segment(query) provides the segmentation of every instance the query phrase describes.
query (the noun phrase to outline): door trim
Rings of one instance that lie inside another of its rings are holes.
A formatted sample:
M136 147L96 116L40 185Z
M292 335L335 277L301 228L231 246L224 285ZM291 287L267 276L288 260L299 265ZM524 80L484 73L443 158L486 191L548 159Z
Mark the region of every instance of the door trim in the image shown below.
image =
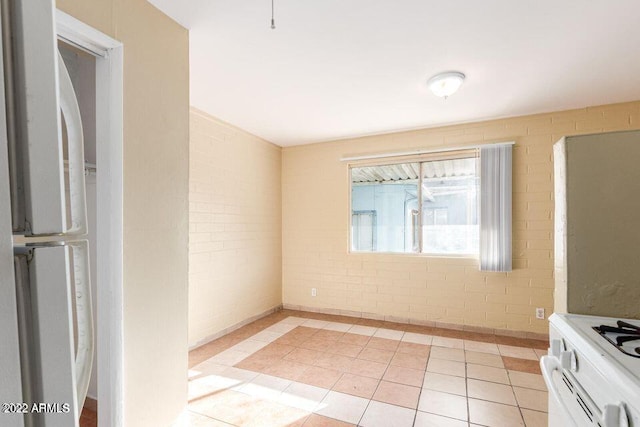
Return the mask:
M97 252L99 262L97 268L97 368L100 373L98 377L98 425L122 427L124 414L123 371L123 44L65 13L57 9L56 22L58 38L96 56L96 112Z

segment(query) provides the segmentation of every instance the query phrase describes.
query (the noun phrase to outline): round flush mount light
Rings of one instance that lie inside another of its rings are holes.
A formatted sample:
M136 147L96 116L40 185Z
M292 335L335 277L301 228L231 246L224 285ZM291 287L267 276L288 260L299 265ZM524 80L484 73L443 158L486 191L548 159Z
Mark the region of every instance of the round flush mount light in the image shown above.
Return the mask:
M427 85L434 95L446 98L456 92L460 88L466 76L463 73L455 71L450 72L443 72L432 77L428 80Z

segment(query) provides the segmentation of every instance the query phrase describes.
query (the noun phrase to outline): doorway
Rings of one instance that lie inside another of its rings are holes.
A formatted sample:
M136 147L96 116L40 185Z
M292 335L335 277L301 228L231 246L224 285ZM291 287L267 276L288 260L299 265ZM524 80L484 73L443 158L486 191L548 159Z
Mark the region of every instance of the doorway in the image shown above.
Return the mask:
M121 426L123 422L123 394L122 267L123 174L122 155L123 114L122 99L123 91L122 44L65 13L56 11L56 25L59 47L70 74L78 99L84 125L83 134L85 138L85 172L87 187L87 208L92 270L92 286L96 348L93 372L88 395L97 402L97 420L99 426Z

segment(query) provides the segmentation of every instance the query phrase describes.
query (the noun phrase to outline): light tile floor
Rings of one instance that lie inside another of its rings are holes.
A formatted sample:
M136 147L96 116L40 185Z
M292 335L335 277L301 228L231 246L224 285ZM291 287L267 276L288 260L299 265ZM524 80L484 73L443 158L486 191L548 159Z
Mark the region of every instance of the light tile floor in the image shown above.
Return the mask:
M188 426L351 426L427 426L432 427L485 426L494 427L517 426L538 427L547 425L547 391L539 371L538 358L544 354L545 342L360 319L289 311L285 310L258 321L191 352L190 356Z

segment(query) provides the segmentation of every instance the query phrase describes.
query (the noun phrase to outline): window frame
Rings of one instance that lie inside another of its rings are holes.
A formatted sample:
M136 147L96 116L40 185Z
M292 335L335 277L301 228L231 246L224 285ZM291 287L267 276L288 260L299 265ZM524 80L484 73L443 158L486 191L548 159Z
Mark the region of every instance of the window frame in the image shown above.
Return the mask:
M424 163L431 161L450 160L469 158L475 158L478 162L476 166L476 177L480 177L479 163L480 152L479 147L472 147L467 149L435 151L417 155L407 155L350 161L347 165L347 174L349 186L348 207L349 220L348 249L348 254L371 255L392 255L416 257L478 259L480 255L480 250L474 253L445 253L423 252L423 227L422 218L423 214L422 203L422 180ZM419 221L418 232L418 251L407 252L369 251L354 250L352 244L352 221L353 191L352 170L356 168L382 166L401 164L406 163L419 163L420 170L418 178L418 217ZM478 186L478 194L476 199L478 216L479 214L480 192L480 186Z

